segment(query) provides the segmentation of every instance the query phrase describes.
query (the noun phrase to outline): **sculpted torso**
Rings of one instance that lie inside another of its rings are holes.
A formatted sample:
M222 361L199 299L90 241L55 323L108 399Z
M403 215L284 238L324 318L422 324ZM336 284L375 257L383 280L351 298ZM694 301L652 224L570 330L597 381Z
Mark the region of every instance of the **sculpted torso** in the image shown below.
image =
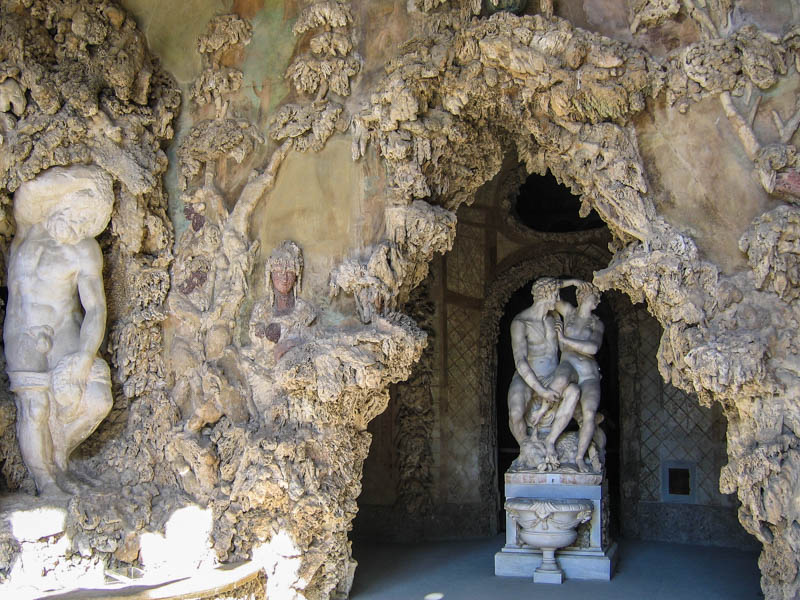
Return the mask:
M106 306L102 272L103 262L101 250L94 238L105 229L112 211L114 197L112 180L98 167L77 165L69 167L55 167L22 184L15 193L14 207L17 230L8 256L8 302L4 325L4 341L9 380L17 408L17 436L22 457L41 494L75 492L81 484L69 470L69 456L78 445L90 435L109 412L113 403L109 366L98 354L105 333Z
M4 330L5 346L16 346L16 351L7 355L8 370L49 371L63 356L80 350L80 331L83 318L80 299L87 305L103 302L101 282L95 281L102 268L102 257L99 246L94 239L85 239L71 246L58 243L40 226L34 225L22 236L18 235L11 248L8 270L9 299Z
M564 330L566 337L578 340L593 340L598 333L602 336L603 327L601 322L594 314L584 318L575 311L564 318ZM594 354L587 354L565 348L564 347L561 360L571 365L575 370L579 383L595 378L599 379L599 369Z
M527 309L512 320L512 337L524 338L527 350L526 355L527 362L532 368L537 377L545 378L552 374L558 364L558 342L555 333L553 316L547 315L543 320L534 316L531 309Z

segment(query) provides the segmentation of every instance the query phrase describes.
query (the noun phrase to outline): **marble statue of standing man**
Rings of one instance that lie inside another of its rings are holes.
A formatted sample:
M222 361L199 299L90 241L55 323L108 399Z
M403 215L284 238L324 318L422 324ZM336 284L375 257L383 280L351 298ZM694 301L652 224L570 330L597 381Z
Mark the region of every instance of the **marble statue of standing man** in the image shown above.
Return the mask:
M4 327L5 353L9 377L17 408L17 435L23 460L33 477L40 495L74 491L74 477L69 474L68 459L73 450L94 431L111 409L112 401L109 366L97 354L105 333L106 305L102 275L103 257L96 238L109 223L114 198L112 180L101 169L92 166L52 167L19 187L14 196L14 211L17 229L8 257L8 302Z

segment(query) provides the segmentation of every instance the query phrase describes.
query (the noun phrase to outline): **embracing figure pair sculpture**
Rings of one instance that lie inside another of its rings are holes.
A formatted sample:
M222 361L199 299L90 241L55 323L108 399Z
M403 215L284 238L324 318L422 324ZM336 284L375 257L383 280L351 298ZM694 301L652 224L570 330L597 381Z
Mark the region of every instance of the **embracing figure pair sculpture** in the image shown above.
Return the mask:
M593 284L575 279L562 280L547 277L537 280L532 287L533 304L515 317L511 325L512 347L516 368L508 393L509 423L512 433L521 446L521 457L534 462L536 469L550 471L561 467L556 445L573 415L580 424L575 459L576 468L583 473L589 470L584 459L596 432L597 415L600 399L600 373L595 355L601 346L604 328L603 323L593 312L599 303L599 291ZM571 286L576 286L577 307L560 299L559 289ZM535 452L543 445L543 452Z

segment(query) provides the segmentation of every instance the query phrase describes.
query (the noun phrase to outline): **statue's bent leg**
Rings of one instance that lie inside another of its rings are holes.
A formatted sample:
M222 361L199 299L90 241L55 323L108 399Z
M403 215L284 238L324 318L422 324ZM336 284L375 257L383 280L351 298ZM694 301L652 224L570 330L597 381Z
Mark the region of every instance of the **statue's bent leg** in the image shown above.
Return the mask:
M94 362L81 401L80 414L72 421L59 423L62 429L62 435L58 436L63 442L55 446L54 453L55 461L60 470L67 472L69 457L79 444L89 437L110 412L113 402L109 367L104 360L97 358Z
M510 384L508 395L509 425L512 434L520 445L527 437L527 427L525 419L525 415L531 396L531 390L518 373L515 373Z
M56 482L56 470L53 453L53 441L49 427L50 397L48 389L16 389L15 394L17 413L16 431L21 454L24 462L32 476L40 494L60 493L60 489Z
M576 384L573 383L568 385L563 393L562 400L559 406L551 429L546 439L546 456L545 460L551 469L556 469L560 466L555 445L572 418L581 394L580 389Z
M576 463L580 471L585 473L589 468L585 465L584 458L595 432L596 422L596 414L599 406L601 394L600 379L591 379L583 382L582 381L580 399L582 415L582 421L579 432L579 439L576 457Z
M558 438L567 426L574 413L580 397L580 390L575 383L571 383L575 376L574 369L567 363L562 363L558 366L550 388L562 395L550 431L545 439L546 453L545 461L549 469L557 469L560 465L555 447Z

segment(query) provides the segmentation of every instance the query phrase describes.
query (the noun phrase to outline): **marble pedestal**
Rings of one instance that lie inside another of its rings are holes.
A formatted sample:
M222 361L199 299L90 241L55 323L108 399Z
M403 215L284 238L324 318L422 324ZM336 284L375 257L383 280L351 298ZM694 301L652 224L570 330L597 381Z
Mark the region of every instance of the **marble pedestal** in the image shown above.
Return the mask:
M587 524L589 528L588 545L583 547L571 546L556 552L557 561L567 579L610 580L616 565L617 555L617 544L603 539L602 518L605 500L602 489L602 475L577 473L506 472L505 477L505 488L506 498L517 498L590 499L595 506L591 521ZM495 556L495 576L532 577L542 562L542 552L525 546L518 540L516 523L507 514L506 519L506 544Z

